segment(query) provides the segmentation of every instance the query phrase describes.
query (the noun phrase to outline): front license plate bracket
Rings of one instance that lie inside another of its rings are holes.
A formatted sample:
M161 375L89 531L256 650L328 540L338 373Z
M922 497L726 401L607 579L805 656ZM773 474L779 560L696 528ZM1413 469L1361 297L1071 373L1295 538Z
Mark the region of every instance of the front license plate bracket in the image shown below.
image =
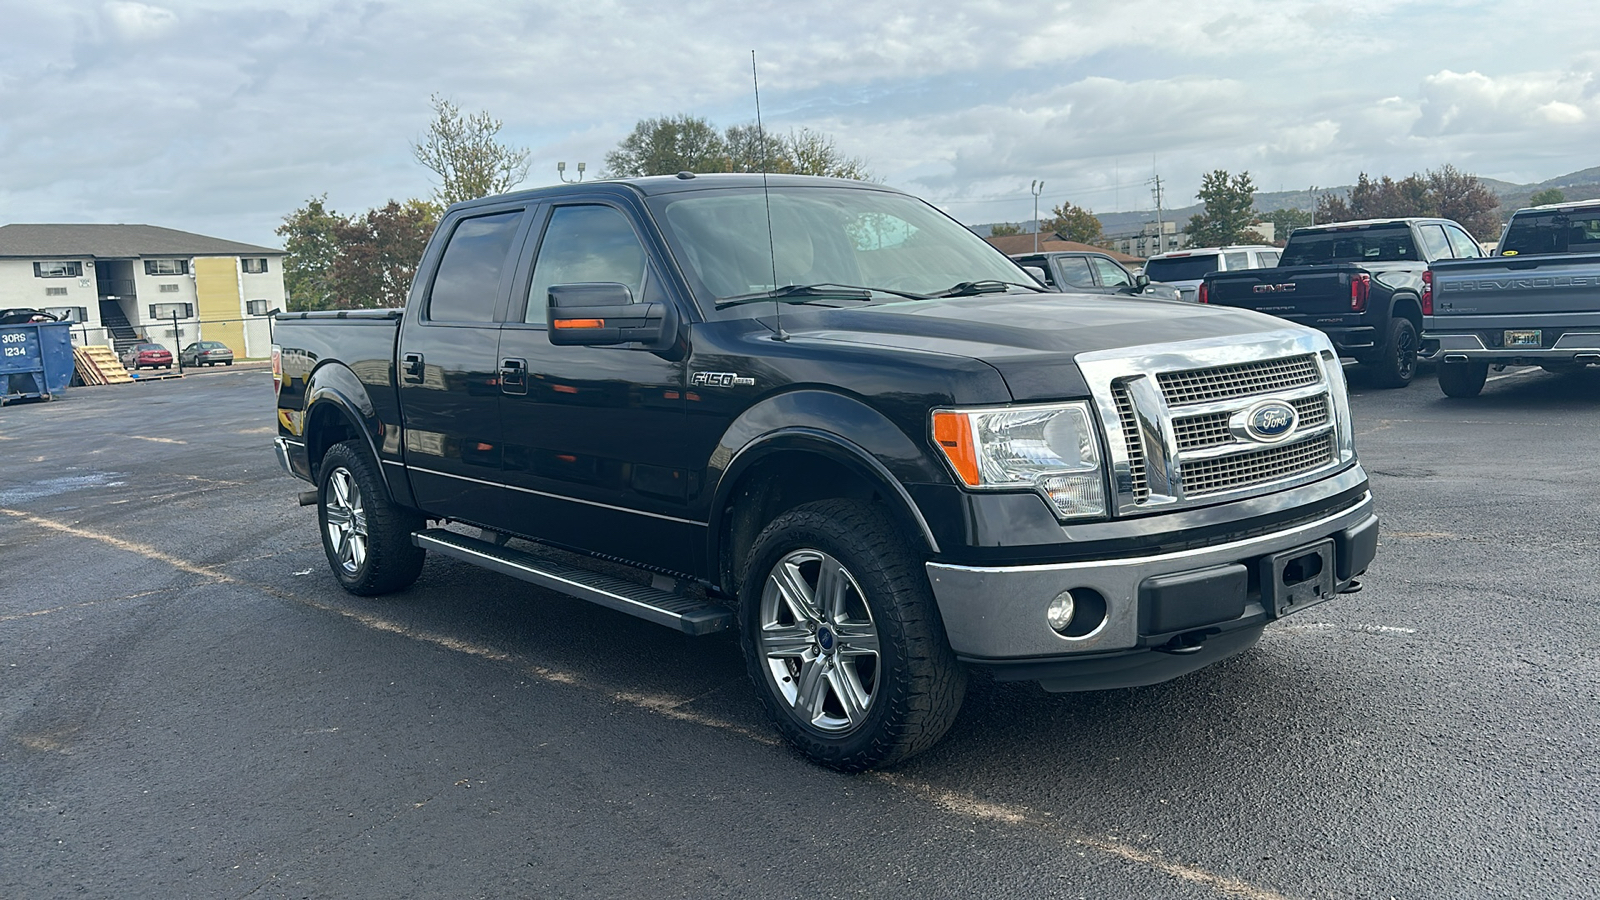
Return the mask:
M1275 618L1291 614L1333 597L1336 591L1336 552L1334 540L1330 538L1321 541L1264 557L1260 563L1260 578L1263 602Z

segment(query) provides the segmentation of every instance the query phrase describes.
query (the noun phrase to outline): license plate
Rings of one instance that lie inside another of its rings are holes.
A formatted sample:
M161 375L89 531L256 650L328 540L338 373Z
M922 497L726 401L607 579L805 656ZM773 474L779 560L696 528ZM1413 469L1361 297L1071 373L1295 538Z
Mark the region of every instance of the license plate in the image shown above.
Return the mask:
M1262 600L1275 619L1294 613L1333 597L1336 589L1335 573L1336 553L1334 540L1330 538L1312 544L1268 556L1261 561Z
M1506 330L1504 334L1504 345L1508 347L1538 347L1542 345L1541 330Z

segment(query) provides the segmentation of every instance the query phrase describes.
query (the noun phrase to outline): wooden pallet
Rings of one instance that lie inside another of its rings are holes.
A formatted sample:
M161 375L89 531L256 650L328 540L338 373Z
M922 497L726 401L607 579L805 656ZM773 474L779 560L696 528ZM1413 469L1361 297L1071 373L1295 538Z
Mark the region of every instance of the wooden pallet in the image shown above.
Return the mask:
M126 383L135 381L128 373L111 348L100 345L91 345L82 347L75 347L73 351L77 372L84 385L98 385Z

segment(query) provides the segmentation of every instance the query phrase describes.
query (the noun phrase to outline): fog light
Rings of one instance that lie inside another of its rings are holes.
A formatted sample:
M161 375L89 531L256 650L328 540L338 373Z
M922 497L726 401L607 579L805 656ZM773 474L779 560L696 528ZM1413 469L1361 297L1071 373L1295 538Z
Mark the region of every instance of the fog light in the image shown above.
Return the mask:
M1046 614L1047 622L1053 630L1064 634L1073 620L1076 605L1071 591L1065 591L1054 598L1048 606Z

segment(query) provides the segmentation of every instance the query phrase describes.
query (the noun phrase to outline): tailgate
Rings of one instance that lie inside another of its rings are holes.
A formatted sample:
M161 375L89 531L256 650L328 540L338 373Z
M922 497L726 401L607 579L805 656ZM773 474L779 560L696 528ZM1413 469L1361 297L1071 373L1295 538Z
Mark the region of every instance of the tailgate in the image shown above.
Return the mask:
M1319 318L1347 314L1351 311L1352 278L1366 273L1361 267L1353 265L1253 269L1207 277L1208 304L1250 309L1294 320Z
M1434 316L1460 316L1554 314L1600 312L1600 254L1524 257L1496 257L1480 260L1438 261L1432 267L1435 295Z

